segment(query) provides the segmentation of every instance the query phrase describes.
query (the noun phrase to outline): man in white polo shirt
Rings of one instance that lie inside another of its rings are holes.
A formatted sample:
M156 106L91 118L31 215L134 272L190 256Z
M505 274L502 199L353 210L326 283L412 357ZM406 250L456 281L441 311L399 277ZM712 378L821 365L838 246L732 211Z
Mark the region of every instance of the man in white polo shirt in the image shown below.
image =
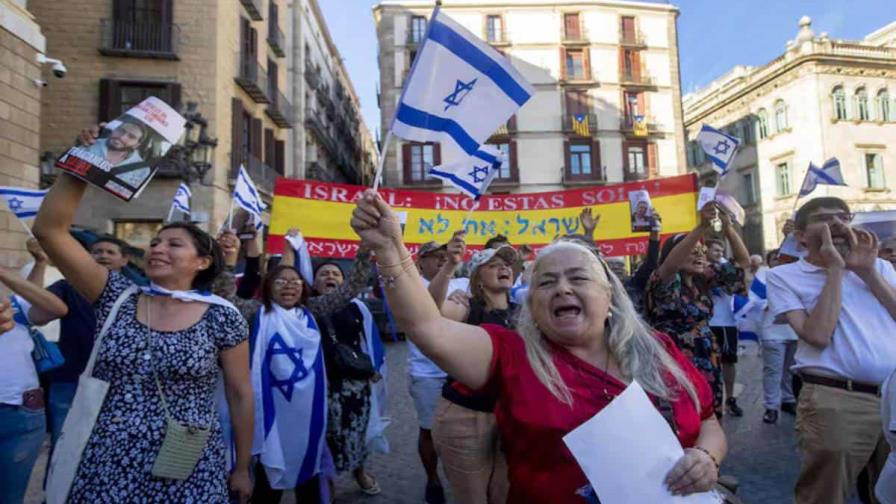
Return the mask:
M846 203L838 198L824 197L810 200L797 212L795 237L808 249L808 255L797 262L772 269L768 275L768 293L775 315L784 316L799 337L794 370L800 374L804 383L797 408L797 420L802 464L795 490L796 504L836 504L845 502L860 473L866 466L873 486L886 459L886 448L880 422L880 385L896 366L896 274L891 264L877 258L877 239L870 232L849 227L852 215Z

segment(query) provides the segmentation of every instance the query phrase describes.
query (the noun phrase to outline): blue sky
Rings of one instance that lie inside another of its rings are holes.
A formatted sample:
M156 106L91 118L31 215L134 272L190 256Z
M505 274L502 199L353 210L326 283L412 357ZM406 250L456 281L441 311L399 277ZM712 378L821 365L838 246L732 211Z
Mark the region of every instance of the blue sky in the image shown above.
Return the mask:
M832 39L858 39L896 19L893 0L682 0L672 3L680 8L678 26L682 89L684 93L705 85L738 64L759 66L778 56L784 51L786 42L794 38L798 30L798 21L802 15L811 16L814 33L827 32ZM375 133L380 124L376 98L376 86L378 81L377 44L371 8L378 0L318 0L333 38L343 58L355 88L361 99L363 115L371 132Z

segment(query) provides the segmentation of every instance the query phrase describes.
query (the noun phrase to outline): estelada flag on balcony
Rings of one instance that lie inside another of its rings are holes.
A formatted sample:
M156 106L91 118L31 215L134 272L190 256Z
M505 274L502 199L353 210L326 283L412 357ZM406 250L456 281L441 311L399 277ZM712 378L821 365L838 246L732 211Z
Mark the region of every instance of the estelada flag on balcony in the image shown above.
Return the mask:
M468 249L481 249L490 237L503 233L515 245L525 244L537 249L547 245L558 235L583 232L578 216L585 206L602 216L597 233L601 237L600 248L607 256L646 254L647 234L631 231L628 192L636 190L649 190L654 210L662 215L664 232L671 234L690 231L697 223L696 205L697 187L695 174L674 177L608 185L563 191L501 195L485 195L477 202L463 195L382 188L380 192L388 203L406 215L403 237L413 253L420 244L433 240L445 244L462 225L469 209L475 208L465 226ZM298 228L307 242L309 253L317 257L352 258L357 251L358 238L349 225L355 201L366 188L361 186L333 184L316 181L278 178L275 186L272 215L269 230L268 250L272 253L281 253L286 232L291 228Z
M573 130L577 135L586 137L590 136L590 128L588 116L585 114L571 114Z
M126 201L138 196L147 185L158 169L158 164L174 143L183 135L186 121L180 114L159 98L149 97L107 124L96 141L90 146L74 146L64 153L56 162L57 167Z
M510 63L508 59L443 13L438 6L433 11L423 42L405 83L391 127L391 132L407 140L422 142L439 142L441 146L441 158L444 165L467 161L470 156L481 155L480 146L532 96L533 88Z
M641 137L648 137L648 129L646 117L642 115L633 115L633 132L634 136Z

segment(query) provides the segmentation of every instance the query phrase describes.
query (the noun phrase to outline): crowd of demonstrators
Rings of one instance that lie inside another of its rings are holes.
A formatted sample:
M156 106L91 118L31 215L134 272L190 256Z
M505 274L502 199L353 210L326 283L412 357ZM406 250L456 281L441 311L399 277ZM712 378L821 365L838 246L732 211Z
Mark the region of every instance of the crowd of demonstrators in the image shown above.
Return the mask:
M793 373L792 369L798 336L782 317L777 316L773 303L769 302L764 310L761 322L760 338L763 369L763 399L765 410L763 417L764 423L777 423L780 410L791 415L796 415L796 400L793 389ZM773 249L766 254L766 264L769 269L779 266L778 249Z
M744 290L744 269L749 267L749 256L743 243L726 212L714 202L710 202L700 211L700 222L691 232L670 237L663 244L658 266L650 278L645 294L645 312L647 319L655 329L669 335L680 349L702 373L711 387L713 394L713 406L717 416L723 415L723 382L718 341L714 336L709 324L714 308L712 289L717 287L728 294ZM707 263L705 246L701 241L716 217L722 220L723 230L735 253L736 260L712 265ZM729 405L733 403L734 397L728 396Z
M702 377L668 337L655 333L641 322L621 284L598 256L583 246L564 242L542 250L533 267L531 291L520 311L516 331L495 325L474 326L443 317L435 303L430 299L401 237L400 223L391 209L374 191L368 191L359 199L351 223L364 244L375 251L385 293L397 321L420 350L461 383L496 400L496 418L508 463L509 502L552 502L571 500L591 492L586 478L563 444L562 436L601 410L633 380L637 380L654 398L687 449L665 481L676 495L712 489L717 479L718 465L726 453L725 437L713 413L711 392Z
M797 406L797 426L801 456L801 468L795 491L796 503L845 502L856 483L860 472L866 468L872 483L876 481L886 458L886 445L881 426L880 386L893 370L896 357L896 272L891 264L879 258L877 238L870 232L849 226L853 216L846 202L834 197L820 197L805 203L795 215L795 235L809 253L797 262L772 268L768 275L768 295L775 316L783 316L799 337L793 369L800 374L803 383Z
M251 487L249 469L253 412L248 360L247 325L231 303L205 293L223 266L221 252L213 238L192 224L168 224L151 240L145 272L152 285L141 289L128 278L97 263L68 232L87 185L71 176L60 176L45 198L32 230L47 254L78 293L94 307L97 324L100 328L87 368L93 377L109 385L82 452L75 437L66 445L65 426L52 459L47 492L67 496L70 502L122 502L135 495L151 500L226 502L229 490L247 500ZM234 427L237 459L229 478L225 466L225 450L216 408L215 392L221 368ZM95 141L97 130L81 133L84 143ZM193 470L183 474L183 459L188 459ZM72 425L89 420L69 416ZM184 437L192 441L190 448L179 443Z

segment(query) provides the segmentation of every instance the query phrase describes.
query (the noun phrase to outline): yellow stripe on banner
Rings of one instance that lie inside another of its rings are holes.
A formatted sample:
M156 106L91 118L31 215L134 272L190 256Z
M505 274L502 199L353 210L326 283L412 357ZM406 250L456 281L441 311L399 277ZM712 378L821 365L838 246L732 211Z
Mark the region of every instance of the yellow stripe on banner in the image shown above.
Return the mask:
M505 234L513 244L548 244L556 235L583 232L577 218L583 206L548 210L473 212L467 228L467 244L482 245L495 234ZM358 239L349 224L354 204L296 198L284 196L274 196L270 233L283 236L292 227L299 228L304 236L319 239L352 240ZM421 243L432 240L446 242L455 230L460 229L467 212L462 210L444 210L409 208L397 210L408 212L405 239L408 243ZM653 198L652 203L662 217L664 233L689 232L697 223L695 192L675 195ZM638 237L647 233L631 233L630 207L628 201L591 206L601 219L596 232L597 240L611 240Z

